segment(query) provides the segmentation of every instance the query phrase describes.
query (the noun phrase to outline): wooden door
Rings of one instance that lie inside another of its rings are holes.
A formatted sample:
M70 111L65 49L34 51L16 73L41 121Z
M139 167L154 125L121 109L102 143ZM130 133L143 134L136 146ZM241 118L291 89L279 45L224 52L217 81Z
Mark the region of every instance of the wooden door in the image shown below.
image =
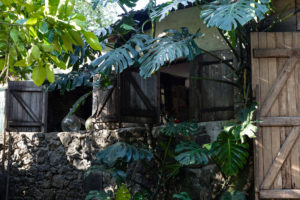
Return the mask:
M296 32L288 32L264 33L251 33L252 63L252 85L254 94L259 105L259 110L257 114L257 118L263 121L260 125L255 142L255 152L254 156L255 166L255 185L256 199L300 199L300 140L299 136L300 132L300 39L300 33Z
M37 87L33 82L29 81L17 81L15 82L9 82L8 85L6 97L6 117L7 123L6 127L11 131L30 132L46 132L47 112L47 93L43 91L42 87Z

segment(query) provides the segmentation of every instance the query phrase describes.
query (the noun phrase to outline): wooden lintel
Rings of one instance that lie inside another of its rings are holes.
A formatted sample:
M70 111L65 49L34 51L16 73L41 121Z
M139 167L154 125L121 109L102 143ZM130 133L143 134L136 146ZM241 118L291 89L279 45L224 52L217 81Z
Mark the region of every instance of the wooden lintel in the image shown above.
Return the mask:
M293 56L296 57L300 57L300 49L292 49L274 48L262 48L260 49L253 49L253 57L256 58L288 58Z
M259 194L260 198L265 199L300 199L300 190L298 189L275 189L271 190L261 190Z
M300 126L300 116L298 117L263 117L258 120L260 120L263 122L257 124L260 126L292 126Z

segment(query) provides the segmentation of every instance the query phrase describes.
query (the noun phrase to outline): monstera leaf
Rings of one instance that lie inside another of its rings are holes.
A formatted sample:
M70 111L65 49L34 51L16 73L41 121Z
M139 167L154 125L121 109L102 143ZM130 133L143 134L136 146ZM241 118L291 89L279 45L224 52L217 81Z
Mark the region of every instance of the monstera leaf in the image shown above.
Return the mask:
M170 120L167 126L162 128L161 131L163 133L167 135L167 136L184 135L186 136L193 135L199 130L198 124L197 123L189 122L174 123L174 121L172 120Z
M165 3L161 5L159 5L150 13L150 17L154 20L157 18L159 18L159 21L163 20L171 11L174 11L178 9L179 5L187 6L189 3L192 4L197 0L175 0L173 1L172 1Z
M185 165L203 165L208 163L209 161L208 155L208 151L197 144L191 141L186 141L176 146L175 152L178 153L179 153L175 158L180 164Z
M228 131L232 131L236 138L241 140L241 141L243 144L245 140L245 136L246 136L250 138L254 138L256 137L255 133L256 133L258 129L257 126L254 125L254 123L258 123L260 121L253 121L253 115L256 110L258 107L256 103L253 104L242 109L239 114L238 118L239 122L238 124L234 124L230 126L225 127L225 130Z
M195 37L202 36L202 34L190 34L187 28L182 28L181 33L177 31L169 29L164 32L168 33L165 36L150 40L148 40L144 49L142 49L144 55L140 57L138 61L141 66L140 69L140 75L145 78L150 77L153 73L157 71L163 66L179 59L186 59L189 61L193 60L199 53L200 55L200 50L196 44L194 40Z
M103 165L108 167L112 167L118 163L119 162L126 162L128 163L133 161L144 160L142 159L151 160L153 156L153 155L151 151L147 149L142 148L138 148L133 145L121 142L118 142L103 149L101 152L97 153L96 158L96 162Z
M135 63L135 59L138 57L139 53L136 49L135 47L144 48L145 44L145 40L146 41L152 38L148 35L138 34L134 36L129 40L122 46L109 52L102 56L94 60L91 64L95 67L98 67L95 71L96 73L100 72L104 72L108 74L110 74L113 66L119 70L115 70L116 74L118 71L120 72L124 71L127 68L131 66Z
M248 155L248 151L249 147L248 143L241 143L237 140L236 139L232 132L222 131L218 136L216 141L212 143L212 144L209 150L210 150L213 159L220 167L222 171L226 176L230 176L234 175L238 173L239 169L243 169L247 161Z
M251 0L238 0L234 1L230 0L218 0L210 3L207 3L204 5L200 15L208 27L217 27L224 30L229 31L235 29L239 24L243 26L248 22L256 17L260 19L264 18L265 13L269 10L268 7L269 0L263 0L259 1Z

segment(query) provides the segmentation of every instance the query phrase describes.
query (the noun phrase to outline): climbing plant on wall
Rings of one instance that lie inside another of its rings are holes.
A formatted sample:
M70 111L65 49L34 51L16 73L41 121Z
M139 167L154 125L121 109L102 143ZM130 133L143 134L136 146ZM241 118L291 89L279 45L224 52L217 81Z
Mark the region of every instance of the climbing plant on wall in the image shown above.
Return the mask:
M55 78L54 73L54 68L66 69L68 64L67 60L59 59L58 56L63 53L65 54L74 53L74 46L82 46L85 40L94 50L101 51L101 47L97 37L93 32L86 31L85 16L73 12L75 0L47 0L43 1L39 0L24 1L18 0L14 1L10 0L2 0L0 3L0 43L0 81L5 82L13 77L16 79L25 79L30 73L33 80L36 85L42 85L46 78L49 82L53 82Z

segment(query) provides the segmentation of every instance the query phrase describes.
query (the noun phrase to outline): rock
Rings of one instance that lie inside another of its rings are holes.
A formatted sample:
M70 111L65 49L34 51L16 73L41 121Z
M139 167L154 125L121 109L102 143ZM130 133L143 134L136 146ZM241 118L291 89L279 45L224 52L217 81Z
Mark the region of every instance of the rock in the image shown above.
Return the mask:
M66 147L69 145L72 140L71 136L69 132L61 132L63 133L59 133L58 136L62 144Z
M62 189L64 185L65 180L63 175L54 175L52 181L52 186L56 188L60 188Z
M55 166L56 166L62 163L64 158L62 155L63 154L58 153L54 151L53 151L48 154L49 158L50 165Z

